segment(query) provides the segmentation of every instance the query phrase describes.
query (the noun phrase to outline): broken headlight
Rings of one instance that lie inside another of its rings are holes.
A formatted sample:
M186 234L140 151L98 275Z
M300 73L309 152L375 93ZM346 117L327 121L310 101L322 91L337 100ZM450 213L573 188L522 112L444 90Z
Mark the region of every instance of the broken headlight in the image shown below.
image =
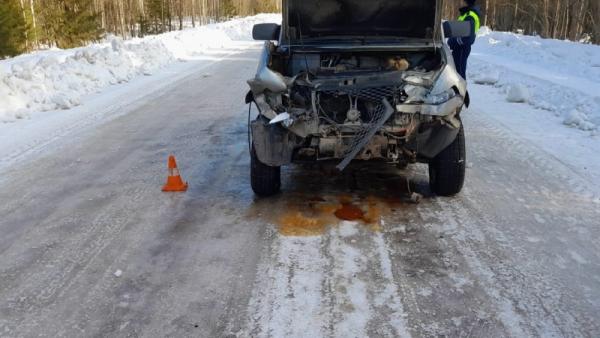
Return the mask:
M444 103L456 96L456 91L452 88L438 94L431 94L426 97L425 102L426 104L437 105Z

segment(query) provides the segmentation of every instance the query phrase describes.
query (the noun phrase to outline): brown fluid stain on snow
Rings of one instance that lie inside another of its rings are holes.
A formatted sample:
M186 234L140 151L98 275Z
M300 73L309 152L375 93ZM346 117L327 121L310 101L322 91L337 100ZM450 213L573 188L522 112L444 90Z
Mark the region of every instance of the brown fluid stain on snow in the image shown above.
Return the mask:
M330 202L321 197L312 197L304 199L300 196L299 203L289 203L285 211L280 216L278 220L279 228L279 233L285 236L317 236L323 234L327 229L328 225L335 223L335 218L331 215L339 208L339 204Z
M340 208L336 210L334 214L338 219L343 220L350 221L363 220L365 213L358 207L352 204L343 204Z
M290 212L283 215L279 220L279 233L285 236L314 236L322 234L325 232L328 223L323 219L307 216L300 211Z
M299 198L298 203L289 203L285 210L279 217L277 221L279 233L284 236L318 236L323 234L332 226L336 226L341 221L357 221L364 225L370 230L376 232L381 231L381 220L384 214L390 211L388 204L384 200L371 196L364 198L357 199L349 195L343 195L336 197L321 197Z

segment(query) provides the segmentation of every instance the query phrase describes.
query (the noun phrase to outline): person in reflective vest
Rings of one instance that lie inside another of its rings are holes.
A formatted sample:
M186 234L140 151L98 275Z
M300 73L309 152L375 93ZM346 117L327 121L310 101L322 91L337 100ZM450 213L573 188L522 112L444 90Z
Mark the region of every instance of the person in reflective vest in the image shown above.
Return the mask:
M481 14L479 6L476 5L476 0L465 0L466 6L459 9L460 12L459 21L468 21L472 23L473 29L470 37L462 37L450 38L448 41L449 46L453 53L453 57L456 68L459 74L466 79L466 71L468 58L471 52L471 48L475 41L477 33L480 27L481 21Z

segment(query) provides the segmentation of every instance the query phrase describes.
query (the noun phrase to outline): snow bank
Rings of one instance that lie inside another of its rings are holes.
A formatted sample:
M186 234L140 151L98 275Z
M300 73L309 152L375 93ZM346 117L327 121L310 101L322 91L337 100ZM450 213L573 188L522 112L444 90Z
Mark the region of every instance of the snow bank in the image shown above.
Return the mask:
M558 118L559 123L586 131L592 131L592 135L600 129L600 46L508 33L491 31L486 27L481 28L469 63L468 76L475 84L490 85L505 93L507 101L525 103L535 108L542 114L549 112Z
M579 111L575 109L565 114L563 122L566 125L578 128L585 131L591 131L597 129L597 124L591 122L587 114Z
M500 79L500 72L492 70L491 71L484 73L477 74L473 81L478 84L489 85L493 85L497 83Z
M529 101L529 92L528 88L521 84L515 84L510 86L507 95L507 100L508 102L519 103L525 103Z
M100 91L108 86L129 81L137 76L151 75L153 71L179 60L189 60L212 51L219 51L239 48L241 44L250 43L252 26L256 23L280 21L280 15L263 14L236 20L153 36L125 41L117 37L107 37L106 42L69 50L53 50L37 52L7 60L0 61L0 123L27 117L31 112L67 109L80 104L84 95Z
M480 30L474 49L475 53L483 53L491 55L500 55L504 57L509 57L512 62L520 62L538 66L554 73L576 76L591 80L597 80L600 76L600 46L562 40L550 39L543 39L537 36L529 36L512 33L491 31L489 28L485 27Z

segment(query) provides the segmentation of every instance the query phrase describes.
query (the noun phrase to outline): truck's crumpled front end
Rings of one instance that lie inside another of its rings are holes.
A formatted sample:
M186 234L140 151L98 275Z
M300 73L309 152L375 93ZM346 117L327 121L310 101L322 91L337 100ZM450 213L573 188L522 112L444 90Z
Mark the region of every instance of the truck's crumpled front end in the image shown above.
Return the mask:
M401 165L432 159L456 139L461 123L457 117L465 102L467 85L452 67L447 67L446 53L440 48L424 49L409 51L309 51L290 54L277 50L273 43L266 42L256 77L248 82L252 90L247 101L255 101L261 116L251 124L254 148L260 161L271 166L280 166L295 162L333 160L339 161L338 169L342 170L353 160L381 160Z

